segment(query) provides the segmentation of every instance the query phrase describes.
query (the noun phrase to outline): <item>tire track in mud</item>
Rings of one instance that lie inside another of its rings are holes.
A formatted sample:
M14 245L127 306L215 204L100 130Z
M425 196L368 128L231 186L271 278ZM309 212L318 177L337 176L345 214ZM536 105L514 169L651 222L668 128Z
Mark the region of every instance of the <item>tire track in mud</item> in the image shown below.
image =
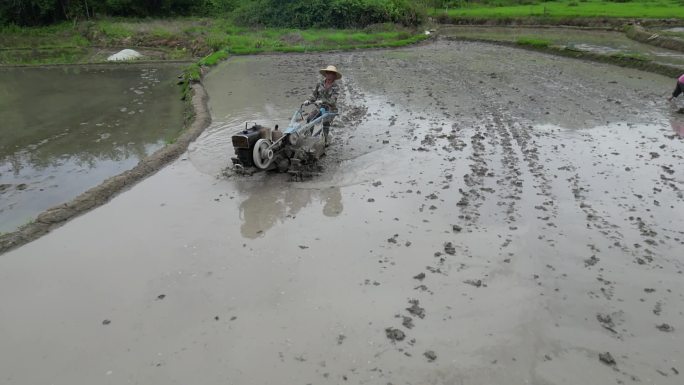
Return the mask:
M380 331L391 341L390 348L410 358L428 344L420 338L436 317L446 319L451 317L448 310L435 307L434 297L443 297L446 289L469 296L473 302L478 301L477 290L486 290L502 267L488 262L489 257L476 247L474 252L467 247L468 241L460 241L457 234L464 230L474 232L473 236L503 237L500 253L510 245L514 250L503 262L507 263L515 256L514 274L530 274L517 284L530 286L541 297L531 306L545 317L557 322L567 318L567 310L560 308L555 315L549 307L565 305L587 295L593 303L588 308L601 308L600 313L578 315L595 321L612 338L622 341L629 337L629 313L619 305L623 295L610 267L598 265L607 252L634 252L622 244L624 237L619 224L591 198L590 182L581 177L587 172L568 158L563 158L558 148L565 148L562 135L534 128L515 106L497 99L497 93L464 76L456 81L458 87L469 90L477 104L475 114L451 123L451 132L444 132L445 122L459 116L453 107L449 110L438 92L431 92L432 86L407 88L403 95L410 101L416 92L424 93L434 101L425 115L394 113L388 123L403 130L398 134L412 142L421 143L415 151L425 151L442 159L439 177L445 194L456 194L464 204L452 207L460 216L450 235L443 235L444 242L432 256L420 255L421 260L429 260L424 269L402 279L416 281L411 289L395 293L403 301ZM528 335L519 348L544 361L563 356L562 348L563 337L551 331L527 331ZM565 220L567 215L580 217L587 228L579 233L590 237L594 234L612 244L621 241L619 250L605 250L603 243L587 242L588 258L577 260L572 253L585 245L572 247L574 234L567 235L563 227L556 224L559 218ZM396 233L387 239L387 253L381 258L384 271L401 263L395 252L411 244ZM516 232L519 223L530 226L540 237L523 246L517 245L525 234ZM578 289L566 273L573 273L564 264L593 272L580 277L583 287ZM439 180L433 179L423 187L427 179L418 177L405 182L422 189L432 189ZM651 234L652 228L648 220L634 216L633 225L642 228L643 235ZM427 191L423 195L423 208L440 198L440 191ZM559 199L567 196L574 204L570 214L561 211ZM653 307L653 312L662 312L667 300L662 296ZM508 229L489 229L490 222L508 224ZM463 162L467 172L460 174L454 162ZM429 360L437 355L429 349L424 356ZM391 376L393 370L378 370L384 375ZM628 379L632 376L621 368L620 372ZM524 250L536 249L540 248L526 256ZM532 371L536 364L533 358L529 366ZM555 248L560 252L544 254ZM548 157L559 157L551 163ZM438 72L436 78L448 74ZM376 112L370 110L366 119ZM454 286L455 281L466 288Z
M471 188L464 196L469 199L472 195L478 200L484 200L485 196L481 192L497 192L498 201L497 205L502 207L503 220L509 224L509 230L517 230L516 222L520 219L520 203L523 199L525 172L531 176L527 189L544 198L536 208L545 212L545 216L537 218L544 222L542 228L556 227L551 218L556 218L558 213L554 203L555 199L547 173L538 157L538 149L532 133L532 126L512 117L512 113L507 104L502 104L488 91L473 83L465 85L470 89L478 92L478 99L484 102L480 104L482 112L475 113L478 121L483 122L475 126L475 132L471 137L473 152L470 158L471 173L464 176L464 182ZM463 208L465 218L479 218L481 204L476 204L470 209L466 207ZM497 154L499 159L499 167L489 166L485 159L493 159ZM496 188L489 187L486 182L487 178L496 178ZM493 79L498 78L494 72L488 75ZM510 234L504 244L510 244ZM486 151L485 143L489 145L490 150ZM521 164L525 164L525 170L521 170Z
M559 210L556 203L557 197L553 190L552 173L540 158L540 154L536 139L545 135L545 139L563 143L551 133L533 132L532 127L518 122L510 116L510 112L503 106L491 103L481 107L486 111L477 117L485 123L474 128L475 133L471 137L470 173L464 176L464 181L470 190L461 193L468 203L475 200L475 204L462 205L461 211L464 217L470 220L470 225L476 225L480 216L480 208L484 197L477 193L476 188L486 188L487 177L492 175L488 168L487 160L493 159L495 153L500 153L501 169L497 170L496 174L500 192L507 191L509 195L497 194L502 203L508 200L505 205L506 223L513 224L520 218L518 203L523 197L523 180L532 181L534 185L526 187L542 199L539 205L535 205L535 209L544 212L536 218L541 220L543 229L556 228L555 220L559 218ZM623 238L619 226L611 222L607 217L591 207L583 193L589 189L579 179L579 174L575 174L568 188L576 199L578 208L585 213L587 226L617 245ZM598 287L588 289L589 296L610 303L616 297L616 282L605 277L608 273L600 269L596 279ZM623 311L619 309L610 313L596 315L599 322L620 340L623 336L612 328L623 324ZM587 246L594 254L584 262L590 267L599 260L595 257L602 252L590 242ZM532 178L522 178L522 172L517 166L522 162ZM560 273L555 279L556 293L566 275ZM652 236L646 225L637 223L642 229L642 235ZM553 288L554 283L545 281L542 291ZM556 247L557 238L546 239L550 247ZM546 265L550 273L557 270L551 265L552 260L547 260ZM623 370L618 370L624 377L635 379L634 376ZM542 287L541 277L535 273L535 278ZM573 171L573 165L569 162L564 166ZM623 246L621 251L628 252L632 251ZM482 100L489 100L483 92ZM510 244L509 236L504 245ZM556 297L566 297L561 294L555 294ZM538 264L546 263L539 260Z
M519 165L525 161L530 173L542 179L543 190L539 194L550 195L550 186L544 175L540 172L535 149L528 149L527 143L530 139L528 133L521 134L521 130L515 126L512 118L507 118L501 107L489 105L482 108L484 112L478 113L475 120L480 122L457 133L458 124L453 124L451 135L440 135L444 125L437 119L429 118L431 124L421 141L421 145L428 149L436 147L437 140L446 138L449 144L441 148L446 153L447 161L458 161L458 157L449 156L453 150L462 150L465 146L464 142L457 139L457 135L470 132L470 154L467 158L469 172L463 175L464 187L458 189L461 199L456 203L461 213L460 217L467 226L478 226L482 206L487 200L486 195L499 191L497 206L501 206L500 202L506 202L500 214L511 226L510 230L515 230L514 223L519 219L518 202L522 199L523 189L523 175ZM434 253L435 262L413 277L421 283L413 289L422 293L433 294L423 282L428 275L442 278L437 281L448 282L451 266L455 265L455 273L468 268L466 264L458 261L465 257L473 257L472 252L465 246L448 241L443 244L443 249ZM411 356L410 350L417 342L406 334L417 326L429 311L422 307L421 296L413 296L408 299L409 307L404 310L409 314L396 313L395 317L408 332L398 329L399 325L389 326L385 329L388 338L395 344L407 340L407 344L397 348L406 355ZM472 277L462 281L464 285L469 285L476 289L487 287L487 282L482 278ZM452 117L443 108L441 100L426 90L429 96L434 98L436 110L441 110L446 118ZM453 178L453 168L447 167L441 175L445 178L444 185L448 187ZM487 162L498 158L501 164L500 168ZM453 229L455 233L461 232L463 227L455 225ZM507 236L503 249L511 242L511 237ZM436 199L436 193L429 194L427 199ZM388 242L399 243L394 235ZM486 96L482 95L479 100L487 100ZM521 154L531 154L526 157Z

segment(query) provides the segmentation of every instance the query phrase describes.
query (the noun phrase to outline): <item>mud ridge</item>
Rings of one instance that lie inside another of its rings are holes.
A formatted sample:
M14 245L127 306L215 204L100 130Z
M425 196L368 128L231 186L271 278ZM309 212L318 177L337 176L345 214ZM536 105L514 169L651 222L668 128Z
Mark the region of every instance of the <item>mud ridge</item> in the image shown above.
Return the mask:
M208 96L205 89L201 83L193 83L192 88L192 97L191 104L193 120L188 129L183 132L174 143L166 146L143 159L133 168L113 177L107 179L99 185L81 194L69 202L51 208L38 215L35 220L12 232L0 235L0 254L4 253L34 240L69 221L75 217L106 203L116 195L159 170L165 165L176 159L187 149L188 145L198 137L205 128L209 126L211 119L207 104Z

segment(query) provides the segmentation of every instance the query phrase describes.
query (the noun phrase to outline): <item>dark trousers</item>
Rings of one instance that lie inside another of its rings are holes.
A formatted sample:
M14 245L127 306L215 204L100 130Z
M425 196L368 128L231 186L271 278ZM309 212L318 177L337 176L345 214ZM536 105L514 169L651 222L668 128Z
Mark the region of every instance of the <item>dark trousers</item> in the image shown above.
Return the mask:
M317 110L313 112L309 115L307 119L307 123L308 123L318 118L321 114L320 109L317 109ZM334 116L330 117L331 116L324 118L322 122L324 128L328 128L328 129L334 118ZM329 130L325 130L326 132Z
M683 91L684 93L684 84L678 81L675 89L672 94L672 97L675 98L679 96Z

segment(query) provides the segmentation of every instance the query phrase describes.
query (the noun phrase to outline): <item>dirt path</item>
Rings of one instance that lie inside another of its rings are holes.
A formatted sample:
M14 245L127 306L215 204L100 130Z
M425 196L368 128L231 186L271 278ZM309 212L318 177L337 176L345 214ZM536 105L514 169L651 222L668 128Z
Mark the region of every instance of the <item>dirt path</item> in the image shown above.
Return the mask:
M283 55L236 58L213 70L206 80L214 122L190 148L187 155L105 205L0 259L0 383L289 384L574 384L644 383L677 384L682 382L684 287L684 219L682 159L684 144L675 131L683 122L664 101L673 81L657 75L484 44L438 42L427 46L390 51L316 55ZM315 68L333 62L344 72L344 114L336 123L336 137L319 179L293 184L283 175L261 174L250 177L221 174L230 159L229 135L246 120L286 121L293 107L306 98Z

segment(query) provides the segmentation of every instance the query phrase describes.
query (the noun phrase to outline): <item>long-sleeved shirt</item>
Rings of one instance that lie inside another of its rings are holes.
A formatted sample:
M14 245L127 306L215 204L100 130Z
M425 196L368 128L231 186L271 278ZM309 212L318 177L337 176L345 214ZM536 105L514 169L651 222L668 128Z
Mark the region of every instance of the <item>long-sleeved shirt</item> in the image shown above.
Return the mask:
M674 91L673 90L672 97L674 98L678 97L683 91L684 93L684 74L682 74L678 79L678 81Z
M309 101L314 102L317 100L321 101L323 105L329 107L331 112L337 112L337 108L336 103L339 95L340 89L338 83L333 83L331 87L326 89L325 86L325 80L323 79L318 82L314 88L312 95L309 99Z

